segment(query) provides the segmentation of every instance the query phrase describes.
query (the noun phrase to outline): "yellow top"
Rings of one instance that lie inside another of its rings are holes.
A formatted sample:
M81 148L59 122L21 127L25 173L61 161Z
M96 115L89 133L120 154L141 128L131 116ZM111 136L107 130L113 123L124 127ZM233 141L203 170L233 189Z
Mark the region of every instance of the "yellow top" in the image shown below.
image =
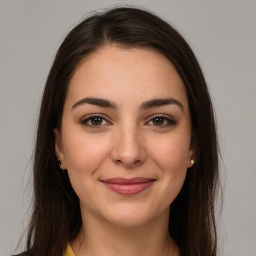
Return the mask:
M63 256L75 256L74 251L73 253L72 249L69 244L68 244L67 248Z

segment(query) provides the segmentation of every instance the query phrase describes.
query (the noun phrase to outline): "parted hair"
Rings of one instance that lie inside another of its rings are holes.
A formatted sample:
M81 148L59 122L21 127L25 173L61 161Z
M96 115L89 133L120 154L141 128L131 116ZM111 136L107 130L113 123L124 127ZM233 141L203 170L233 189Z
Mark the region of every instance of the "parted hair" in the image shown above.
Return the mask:
M34 154L33 177L33 194L32 213L27 234L27 249L31 255L50 256L63 255L69 241L77 236L82 224L79 200L70 183L67 172L59 169L54 147L54 128L61 128L62 113L68 86L73 74L81 60L91 53L108 44L113 44L119 47L140 47L153 49L165 56L175 67L185 86L189 105L192 123L192 146L195 151L195 157L196 161L193 167L189 169L183 186L179 194L170 206L169 233L180 249L181 256L216 256L217 244L215 217L215 201L218 190L219 173L218 168L218 146L214 114L211 101L204 76L197 60L190 47L181 35L169 24L150 12L142 9L130 7L119 7L112 9L95 13L81 21L66 37L57 52L46 82L40 109Z

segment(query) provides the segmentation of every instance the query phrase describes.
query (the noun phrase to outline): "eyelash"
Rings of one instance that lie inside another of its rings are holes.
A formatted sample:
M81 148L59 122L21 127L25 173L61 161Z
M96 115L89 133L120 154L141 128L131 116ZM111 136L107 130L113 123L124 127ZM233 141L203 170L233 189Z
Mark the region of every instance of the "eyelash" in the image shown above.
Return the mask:
M89 121L91 121L96 118L100 118L101 120L105 120L105 122L109 123L109 121L107 121L106 118L98 114L94 114L96 115L91 115L80 121L82 122L79 122L83 125L87 126L94 129L98 129L101 128L101 127L106 125L107 124L101 125L103 124L99 125L88 124Z
M155 115L157 116L153 116L153 118L151 118L149 122L146 123L149 123L157 119L157 118L161 119L165 122L168 124L162 125L152 125L157 127L160 128L170 127L168 126L176 125L177 122L170 118L163 115Z
M98 118L104 122L110 123L111 122L107 121L105 117L101 115L97 114L93 115L91 115L80 121L81 124L91 128L96 129L103 128L101 127L106 125L108 124L93 125L92 123L90 124L88 124L89 121L92 122L93 119ZM158 128L163 128L178 124L177 123L177 122L170 118L163 115L155 115L157 116L153 116L147 123L148 125L151 121L152 122L158 118L163 120L165 123L165 125L153 125L155 124L151 125L154 126ZM166 123L167 121L167 125Z

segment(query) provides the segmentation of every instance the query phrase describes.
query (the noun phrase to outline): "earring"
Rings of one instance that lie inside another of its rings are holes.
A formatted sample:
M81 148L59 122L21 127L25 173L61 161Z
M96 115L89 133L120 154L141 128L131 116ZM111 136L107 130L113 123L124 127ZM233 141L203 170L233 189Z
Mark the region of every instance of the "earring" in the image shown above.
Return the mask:
M190 162L193 166L195 162L196 161L192 159Z
M58 161L58 165L60 169L61 166L61 161Z

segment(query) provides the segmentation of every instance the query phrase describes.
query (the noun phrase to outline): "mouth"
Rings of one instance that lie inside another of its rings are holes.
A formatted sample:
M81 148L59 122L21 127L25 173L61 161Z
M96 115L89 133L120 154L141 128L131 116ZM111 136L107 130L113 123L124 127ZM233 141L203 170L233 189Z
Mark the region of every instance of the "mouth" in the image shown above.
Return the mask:
M131 195L140 193L145 190L149 188L156 180L156 179L145 178L143 177L138 177L129 179L119 177L115 178L114 178L103 180L100 181L105 185L111 190L119 194L126 195Z

